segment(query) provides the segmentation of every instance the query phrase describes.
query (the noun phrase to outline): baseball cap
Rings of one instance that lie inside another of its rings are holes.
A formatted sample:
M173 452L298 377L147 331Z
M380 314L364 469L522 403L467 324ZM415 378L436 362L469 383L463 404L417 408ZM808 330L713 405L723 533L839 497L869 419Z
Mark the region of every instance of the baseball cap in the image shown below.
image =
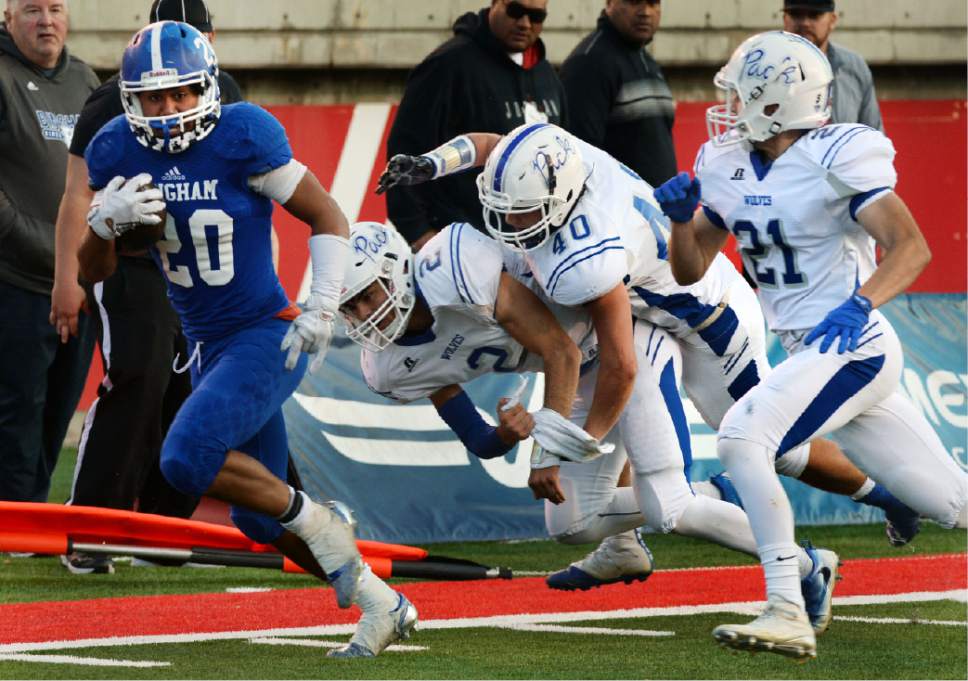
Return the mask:
M793 9L802 10L807 10L819 12L828 12L835 11L835 4L834 0L784 0L783 10L789 10Z
M210 14L204 0L154 0L149 13L149 22L156 22L166 20L186 22L205 34L213 31Z

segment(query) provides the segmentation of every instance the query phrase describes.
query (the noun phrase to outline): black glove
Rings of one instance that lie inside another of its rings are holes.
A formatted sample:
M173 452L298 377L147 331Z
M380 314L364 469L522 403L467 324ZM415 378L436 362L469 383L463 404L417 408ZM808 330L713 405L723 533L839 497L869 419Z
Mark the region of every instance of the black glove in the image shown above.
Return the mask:
M378 181L377 194L382 194L390 188L400 185L409 186L426 182L435 178L436 168L432 160L426 156L413 156L402 154L397 154L392 157Z

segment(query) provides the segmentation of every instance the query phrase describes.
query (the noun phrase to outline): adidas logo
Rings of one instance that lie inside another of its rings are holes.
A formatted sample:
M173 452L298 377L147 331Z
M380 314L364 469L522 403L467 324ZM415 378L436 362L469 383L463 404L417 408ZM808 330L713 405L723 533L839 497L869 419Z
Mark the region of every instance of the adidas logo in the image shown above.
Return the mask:
M174 166L161 177L160 181L164 182L183 181L186 179L185 177L177 167L178 166Z

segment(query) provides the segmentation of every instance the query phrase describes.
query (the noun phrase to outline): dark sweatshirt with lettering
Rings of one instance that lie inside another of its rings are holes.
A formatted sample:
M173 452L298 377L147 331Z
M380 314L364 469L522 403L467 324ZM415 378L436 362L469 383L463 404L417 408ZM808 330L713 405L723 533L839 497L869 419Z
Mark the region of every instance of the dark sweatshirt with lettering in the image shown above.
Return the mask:
M433 149L457 135L469 132L488 132L504 134L536 117L546 117L548 122L565 125L565 93L553 67L545 58L544 44L539 40L524 55L524 66L518 65L490 30L487 8L464 14L454 24L454 36L436 49L410 73L404 94L387 142L387 158L399 153L419 154ZM394 188L387 193L388 216L400 232L411 242L430 229L439 229L454 221L467 222L483 230L483 220L475 182L479 168L418 186Z
M49 295L53 284L54 262L54 226L64 188L67 154L76 121L86 99L98 85L98 79L90 67L64 50L54 69L45 70L28 60L16 46L5 26L0 26L0 281L32 292Z

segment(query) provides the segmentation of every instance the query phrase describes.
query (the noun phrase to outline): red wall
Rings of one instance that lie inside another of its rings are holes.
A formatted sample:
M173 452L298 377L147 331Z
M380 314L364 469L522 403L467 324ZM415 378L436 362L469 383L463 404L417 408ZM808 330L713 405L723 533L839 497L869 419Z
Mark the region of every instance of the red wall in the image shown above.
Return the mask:
M880 102L886 130L897 150L896 167L900 178L897 190L907 203L926 236L934 256L933 262L909 290L917 292L966 292L966 286L966 156L965 102L956 100L929 100L925 101L890 101ZM332 183L353 113L353 105L334 106L279 106L270 108L287 129L296 157L309 166L327 188ZM282 210L277 210L273 218L281 241L280 278L290 296L296 296L307 262L307 228ZM675 137L680 169L690 170L697 148L706 140L705 111L709 103L686 103L678 104ZM384 199L370 192L364 200L358 220L383 221L386 216ZM384 141L371 170L369 186L375 187L377 178L385 163L385 141L393 116L392 111L384 130L372 132L381 135ZM99 360L95 360L80 407L87 408L102 374Z

